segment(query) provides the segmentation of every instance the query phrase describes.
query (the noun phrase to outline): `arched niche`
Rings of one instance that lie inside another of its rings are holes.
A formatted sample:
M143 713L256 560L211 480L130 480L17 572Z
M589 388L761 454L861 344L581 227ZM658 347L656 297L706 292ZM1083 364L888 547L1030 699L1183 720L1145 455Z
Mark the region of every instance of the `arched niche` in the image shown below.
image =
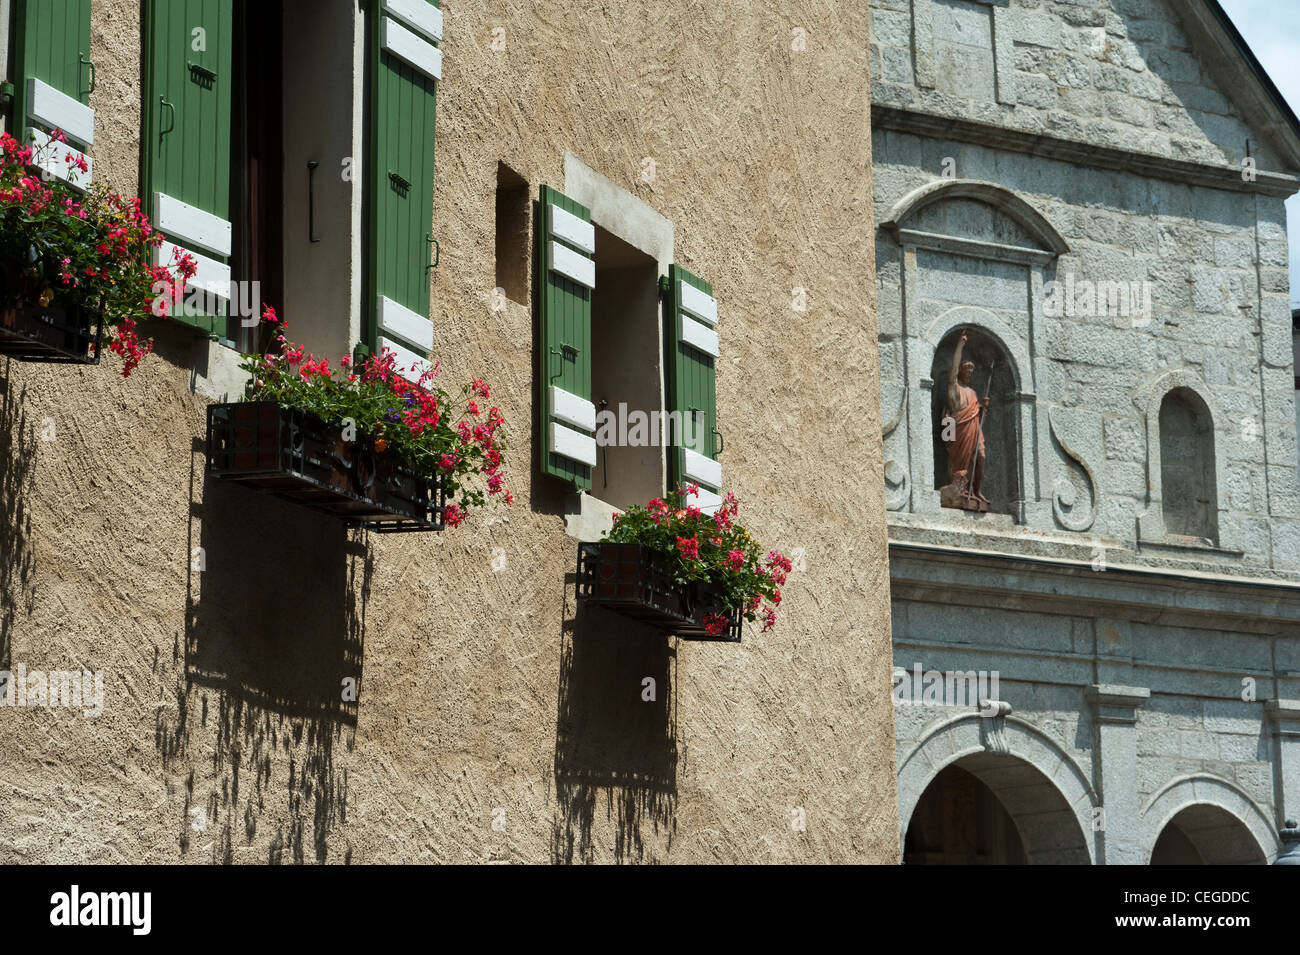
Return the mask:
M1236 784L1204 772L1172 779L1151 796L1142 810L1139 824L1140 838L1148 863L1152 862L1156 847L1171 824L1177 825L1184 840L1175 840L1175 845L1185 853L1189 842L1205 864L1272 862L1278 853L1279 841L1268 813ZM1236 830L1241 841L1236 850L1230 849L1216 830ZM1211 807L1218 812L1207 812L1206 807Z
M948 380L956 347L964 333L967 337L961 360L972 361L975 366L969 384L981 400L987 396L990 400L982 425L986 449L983 495L989 499L989 512L1017 515L1021 494L1018 405L1019 388L1017 368L1009 350L997 336L978 326L957 326L948 331L934 350L930 374L934 384L931 393L933 475L932 484L935 490L950 482L952 469L970 469L971 461L956 463L949 459L945 430L949 409Z
M1139 538L1146 542L1214 547L1223 550L1235 550L1237 543L1228 515L1221 436L1225 418L1208 387L1195 373L1183 368L1161 372L1143 387L1136 400L1145 413L1147 456L1147 506L1138 519ZM1166 501L1166 492L1175 496Z

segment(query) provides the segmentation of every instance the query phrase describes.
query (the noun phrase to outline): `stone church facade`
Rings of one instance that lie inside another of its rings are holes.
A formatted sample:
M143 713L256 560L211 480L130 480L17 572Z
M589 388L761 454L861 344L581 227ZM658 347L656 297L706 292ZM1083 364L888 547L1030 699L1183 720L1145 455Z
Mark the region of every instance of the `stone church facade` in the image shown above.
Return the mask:
M1284 200L1300 187L1300 126L1214 0L1062 3L1015 0L872 0L872 124L881 395L893 626L900 837L904 862L1228 863L1273 861L1284 822L1300 813L1300 491ZM977 394L991 398L985 419L987 512L941 506L939 488L949 483L946 391L953 350L964 332Z

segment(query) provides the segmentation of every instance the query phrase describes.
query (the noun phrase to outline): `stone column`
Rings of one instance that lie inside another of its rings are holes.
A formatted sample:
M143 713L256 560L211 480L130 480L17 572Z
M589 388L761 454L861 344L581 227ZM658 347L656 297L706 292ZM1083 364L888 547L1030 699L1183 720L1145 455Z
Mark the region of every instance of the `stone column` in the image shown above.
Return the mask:
M1266 700L1265 709L1272 727L1275 742L1274 789L1276 804L1276 821L1280 828L1288 818L1293 819L1300 815L1300 701L1286 699Z
M1136 713L1138 707L1150 697L1149 688L1107 684L1094 684L1087 689L1087 698L1093 704L1098 773L1097 788L1103 811L1102 828L1099 833L1097 859L1102 864L1144 864L1144 850L1140 842L1140 820L1141 806L1137 785Z

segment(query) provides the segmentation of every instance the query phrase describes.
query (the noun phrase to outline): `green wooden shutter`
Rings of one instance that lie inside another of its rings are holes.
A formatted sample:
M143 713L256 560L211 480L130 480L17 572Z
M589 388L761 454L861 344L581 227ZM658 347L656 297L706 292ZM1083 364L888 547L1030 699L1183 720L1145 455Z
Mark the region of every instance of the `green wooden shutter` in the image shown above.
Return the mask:
M40 165L82 189L91 182L91 173L79 173L69 180L66 156L70 151L84 156L93 142L94 113L88 106L94 71L90 59L90 0L17 0L15 56L15 105L13 113L13 136L27 143L34 137L50 158ZM67 135L68 144L48 147L46 134L58 127Z
M595 282L594 233L588 209L548 186L540 187L539 221L536 225L540 327L537 383L541 431L537 442L542 473L563 479L578 489L590 490L596 458L595 409L591 399L591 297Z
M225 330L224 317L230 294L231 111L233 78L233 0L146 0L144 16L144 133L142 147L142 197L156 227L168 240L157 254L160 261L167 262L174 246L192 255L200 268L192 282L210 291L215 300L207 315L177 317L209 332Z
M368 199L369 215L368 319L365 344L374 352L386 347L397 353L399 366L408 378L418 379L433 345L433 325L429 319L435 144L436 91L441 72L442 14L437 4L422 0L377 0L370 28L370 82Z
M669 460L670 486L698 483L702 490L697 501L702 508L711 511L720 502L721 468L717 463L721 440L717 432L715 362L718 354L717 309L711 285L675 264L669 267L668 286L670 321L665 323L667 409L674 424Z

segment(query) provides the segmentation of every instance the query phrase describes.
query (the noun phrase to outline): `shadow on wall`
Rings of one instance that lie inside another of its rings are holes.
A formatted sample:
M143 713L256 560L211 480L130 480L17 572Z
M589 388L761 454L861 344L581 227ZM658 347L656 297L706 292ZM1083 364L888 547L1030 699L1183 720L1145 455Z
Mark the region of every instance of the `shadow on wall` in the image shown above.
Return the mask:
M260 493L208 478L203 440L195 440L190 479L191 532L184 643L173 650L185 678L177 687L178 715L158 721L156 742L166 765L185 759L196 731L216 739L211 761L218 778L207 798L195 795L194 769L190 770L180 837L182 854L189 851L196 814L214 828L214 861L232 862L236 848L253 846L263 814L271 813L277 828L270 840L267 862L328 861L330 832L347 817L348 776L334 766L335 745L354 745L366 616L374 563L362 531L350 533L342 522Z
M660 632L600 608L584 607L574 617L576 574L567 574L559 679L555 759L557 809L552 840L552 862L560 863L597 861L596 815L601 812L613 829L615 862L645 860L650 832L670 846L676 826L677 782L676 715L673 692L677 653ZM650 689L647 678L653 680L653 700Z
M27 614L32 613L34 597L34 561L29 542L31 531L31 517L24 504L30 488L36 447L35 433L29 433L23 408L27 389L15 396L11 371L11 359L5 359L5 374L0 386L0 670L11 670L12 636L15 621L20 609Z

